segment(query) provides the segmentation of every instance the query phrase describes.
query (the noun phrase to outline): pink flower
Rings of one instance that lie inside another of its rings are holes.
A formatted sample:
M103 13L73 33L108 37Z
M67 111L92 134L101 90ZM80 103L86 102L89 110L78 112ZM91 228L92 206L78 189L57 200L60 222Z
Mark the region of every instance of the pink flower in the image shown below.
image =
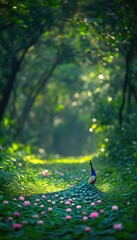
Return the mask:
M77 209L81 209L81 205L77 205L76 207Z
M114 224L113 227L115 230L122 230L123 228L123 227L122 223L118 223L120 224Z
M54 209L50 207L49 206L48 211L52 211Z
M24 221L26 220L22 221L23 224L27 225L28 223L28 221Z
M30 202L28 201L24 201L24 205L26 206L30 205Z
M95 206L95 203L93 202L92 201L91 206Z
M112 205L112 210L116 211L120 208L116 205L114 205L113 207Z
M43 211L43 212L40 213L43 214L43 215L47 213Z
M21 197L20 195L19 200L24 201L25 198L22 196Z
M83 210L82 215L86 215L86 212L84 211Z
M50 173L46 172L42 174L46 177L50 176L49 175L49 174Z
M102 209L100 209L100 214L104 214L104 210Z
M22 225L18 223L14 223L13 226L14 231L15 230L19 230L20 229Z
M66 201L65 204L68 205L71 203L68 201Z
M16 205L20 208L22 208L22 206L20 204Z
M14 212L14 216L16 217L20 216L20 213L18 212Z
M72 217L69 215L67 215L66 218L66 220L70 220Z
M83 216L83 221L85 221L89 218L87 216Z
M6 205L7 205L10 203L6 200L2 202Z
M103 202L101 200L97 200L97 203L100 204Z
M84 230L88 232L89 231L92 229L90 227L86 227Z
M74 201L72 199L68 199L69 203L70 202Z
M91 218L98 218L99 215L98 212L92 212L90 215Z
M35 214L32 216L35 220L35 218L39 218L39 215L37 214Z
M43 170L42 173L45 174L43 173L48 173L48 172L47 168L46 170Z
M47 197L44 195L42 195L42 198L45 199Z
M67 207L66 212L71 212L72 211L71 208L68 208Z
M12 217L8 217L8 220L11 221L14 219Z
M40 225L44 224L44 221L42 220L40 220L36 222L38 223L36 224Z

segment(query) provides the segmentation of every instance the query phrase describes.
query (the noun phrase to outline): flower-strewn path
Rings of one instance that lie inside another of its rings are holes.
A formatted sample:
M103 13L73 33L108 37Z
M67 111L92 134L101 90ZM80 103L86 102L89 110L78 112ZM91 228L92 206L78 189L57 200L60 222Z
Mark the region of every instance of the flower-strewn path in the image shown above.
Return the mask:
M107 182L103 182L100 175L106 174L104 169L100 172L99 166L96 166L98 174L98 182L94 185L89 185L87 182L88 176L90 172L87 159L86 159L78 164L74 159L69 162L60 163L56 161L47 163L46 165L46 169L42 168L38 165L32 166L35 170L34 178L29 181L28 182L23 195L23 191L15 196L11 198L1 196L0 219L0 230L2 239L62 239L93 239L136 239L136 224L130 219L125 218L126 214L124 206L116 201L116 196L109 196L110 183L106 175ZM131 203L126 202L126 208ZM102 189L98 187L102 185ZM103 191L104 188L107 191Z

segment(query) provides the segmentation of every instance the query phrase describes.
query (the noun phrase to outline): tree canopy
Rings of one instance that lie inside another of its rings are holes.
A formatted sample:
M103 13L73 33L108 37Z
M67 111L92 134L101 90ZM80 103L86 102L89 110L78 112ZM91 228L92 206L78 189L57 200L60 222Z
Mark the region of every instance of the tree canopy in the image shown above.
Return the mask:
M0 5L1 6L0 25L1 32L0 43L1 52L0 61L1 65L0 112L1 132L3 135L8 134L8 140L3 138L2 143L6 141L11 142L14 138L26 143L37 144L42 147L60 154L81 154L84 150L89 151L93 149L96 142L97 134L115 125L134 124L136 116L137 90L137 84L136 79L137 71L136 67L137 57L136 37L137 33L136 25L137 17L136 15L137 5L136 1L123 0L111 1L103 0L81 1L47 1L43 0L35 1L9 1L3 0Z

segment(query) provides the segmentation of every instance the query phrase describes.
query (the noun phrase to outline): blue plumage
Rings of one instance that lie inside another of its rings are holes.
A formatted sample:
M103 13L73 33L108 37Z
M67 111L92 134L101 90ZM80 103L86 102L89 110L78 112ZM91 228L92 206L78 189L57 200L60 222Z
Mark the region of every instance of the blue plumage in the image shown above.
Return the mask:
M91 159L89 163L91 167L91 175L88 181L89 184L92 184L96 182L96 173L92 165Z

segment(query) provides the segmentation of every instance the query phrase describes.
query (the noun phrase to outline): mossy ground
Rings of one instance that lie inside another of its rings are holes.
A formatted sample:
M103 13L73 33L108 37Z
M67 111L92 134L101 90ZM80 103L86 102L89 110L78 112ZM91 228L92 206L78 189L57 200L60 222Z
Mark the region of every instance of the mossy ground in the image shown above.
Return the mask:
M25 157L18 165L18 167L22 173L20 181L16 184L16 180L12 183L11 187L6 189L3 195L1 195L0 216L1 216L0 225L1 239L9 240L10 239L58 239L62 238L67 240L72 239L106 239L136 239L137 235L136 226L137 226L136 209L136 182L133 182L133 179L127 178L127 173L125 169L120 171L117 166L108 162L104 162L95 156L96 155L76 158L66 158L45 160L37 158L33 155ZM86 184L90 174L89 159L92 159L94 167L97 173L97 182L93 185ZM24 201L19 200L19 196L24 196L26 201L30 201L30 205L24 207ZM90 218L89 216L91 212L98 212L99 217L94 219ZM22 227L18 230L13 230L13 223L20 223ZM118 223L122 224L122 230L116 230L112 227ZM82 212L86 212L88 219L84 221ZM19 212L20 216L15 218L14 212ZM72 217L69 221L65 219L68 214ZM118 210L112 210L112 206L118 206ZM4 200L10 201L8 205L3 204ZM66 209L71 207L71 212L67 213ZM90 227L91 231L85 231L86 227ZM64 204L71 198L70 204ZM99 213L101 209L105 210L103 214ZM12 221L8 221L8 217L13 217ZM96 206L90 206L93 201ZM97 203L98 199L102 201L102 203ZM38 224L38 221L43 221L42 224ZM52 212L47 209L52 207ZM43 194L46 198L42 198ZM41 213L45 211L45 215ZM76 206L82 206L79 208Z

